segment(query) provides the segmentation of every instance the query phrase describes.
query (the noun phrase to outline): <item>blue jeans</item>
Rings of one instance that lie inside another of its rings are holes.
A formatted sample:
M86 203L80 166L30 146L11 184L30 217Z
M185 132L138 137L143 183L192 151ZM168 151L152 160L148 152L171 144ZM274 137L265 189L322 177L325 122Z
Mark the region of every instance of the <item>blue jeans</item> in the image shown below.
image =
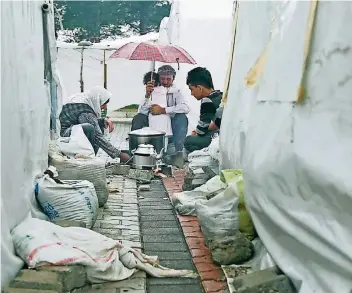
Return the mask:
M184 146L184 142L187 134L188 128L188 119L185 113L178 113L180 114L175 114L171 119L172 128L173 132L173 135L171 139L169 139L169 143L172 142L174 143L176 151L182 151ZM139 113L133 117L131 131L135 130L140 129L144 127L148 127L149 125L148 117L149 116Z

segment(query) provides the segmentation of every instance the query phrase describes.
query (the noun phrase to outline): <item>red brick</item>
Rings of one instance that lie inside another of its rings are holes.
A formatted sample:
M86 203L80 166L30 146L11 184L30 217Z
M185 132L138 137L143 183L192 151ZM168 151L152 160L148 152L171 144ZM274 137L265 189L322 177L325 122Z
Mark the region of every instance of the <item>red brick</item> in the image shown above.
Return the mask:
M181 226L184 227L191 227L195 228L200 229L200 225L199 225L198 221L190 221L186 222L180 222Z
M206 247L204 243L204 240L199 238L194 238L188 237L187 236L186 241L190 249L206 249Z
M192 227L182 227L183 232L185 233L200 232L200 229L199 224L198 226Z
M210 255L210 250L208 249L190 249L190 250L192 257L204 257Z
M178 218L180 222L187 222L194 221L198 221L197 217L193 216L189 216L177 215Z
M212 280L215 281L219 282L221 281L225 281L226 278L225 277L223 273L222 269L215 269L217 270L213 270L206 272L200 272L199 274L202 281Z
M210 255L206 255L208 256L196 257L194 257L193 260L194 264L203 263L213 263L213 262Z
M217 292L222 291L220 290L224 290L228 287L227 286L226 282L219 282L210 280L208 281L203 281L202 284L204 289L206 293Z
M218 270L220 269L221 271L221 267L218 266L213 263L200 263L196 264L196 267L199 272L209 272L214 270Z
M183 231L186 238L187 237L202 238L204 238L204 236L202 232L201 231L193 232L187 232Z

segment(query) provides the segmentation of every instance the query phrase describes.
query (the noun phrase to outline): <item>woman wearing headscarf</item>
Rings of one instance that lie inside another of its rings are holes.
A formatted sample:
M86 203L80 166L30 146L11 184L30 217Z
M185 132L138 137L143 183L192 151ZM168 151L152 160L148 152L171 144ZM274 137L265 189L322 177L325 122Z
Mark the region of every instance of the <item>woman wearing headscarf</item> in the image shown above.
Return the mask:
M115 158L120 157L121 160L125 162L129 159L129 156L116 148L104 137L103 132L104 128L108 128L111 133L114 129L114 124L108 119L101 118L101 110L106 108L107 103L110 101L112 94L102 87L97 86L83 93L80 93L70 96L67 103L63 107L59 117L61 125L61 130L60 135L63 137L69 137L71 134L72 126L77 125L81 125L84 132L90 142L91 143L96 154L101 147L110 157Z

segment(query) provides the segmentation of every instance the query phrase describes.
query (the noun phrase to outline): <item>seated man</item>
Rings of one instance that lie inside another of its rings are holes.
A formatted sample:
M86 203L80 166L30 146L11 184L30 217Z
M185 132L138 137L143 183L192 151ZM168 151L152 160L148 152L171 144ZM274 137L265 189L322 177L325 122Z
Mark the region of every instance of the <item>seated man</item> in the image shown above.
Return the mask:
M201 100L200 117L196 130L192 131L192 135L186 137L184 146L188 152L192 152L196 150L200 150L209 146L211 142L213 134L219 132L222 115L222 108L219 107L222 99L222 92L214 89L212 78L210 72L205 68L198 67L188 72L186 83L191 91L191 95L198 100Z
M183 150L184 142L188 129L188 119L186 115L189 113L189 107L185 102L184 98L179 89L176 88L173 84L176 75L176 71L169 65L164 65L159 68L158 71L160 82L163 87L167 88L167 92L165 96L167 107L162 107L159 105L153 104L153 100L149 101L154 88L154 82L152 81L147 82L146 87L146 94L143 103L139 106L138 113L133 119L131 130L136 130L144 127L148 127L149 125L148 117L149 113L153 115L169 114L171 118L172 134L173 132L172 140L175 145L176 152Z

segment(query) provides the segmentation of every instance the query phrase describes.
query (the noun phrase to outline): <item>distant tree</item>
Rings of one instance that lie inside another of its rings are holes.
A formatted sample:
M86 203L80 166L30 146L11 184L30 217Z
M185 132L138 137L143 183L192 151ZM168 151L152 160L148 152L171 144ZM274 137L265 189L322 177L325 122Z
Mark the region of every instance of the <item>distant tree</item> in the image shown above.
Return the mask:
M77 1L57 0L54 2L55 8L56 29L60 30L64 29L69 40L78 41L85 39L93 41L97 41L108 37L112 38L123 35L126 33L145 34L154 31L158 31L159 25L162 18L169 15L170 9L170 5L168 1L98 1Z

